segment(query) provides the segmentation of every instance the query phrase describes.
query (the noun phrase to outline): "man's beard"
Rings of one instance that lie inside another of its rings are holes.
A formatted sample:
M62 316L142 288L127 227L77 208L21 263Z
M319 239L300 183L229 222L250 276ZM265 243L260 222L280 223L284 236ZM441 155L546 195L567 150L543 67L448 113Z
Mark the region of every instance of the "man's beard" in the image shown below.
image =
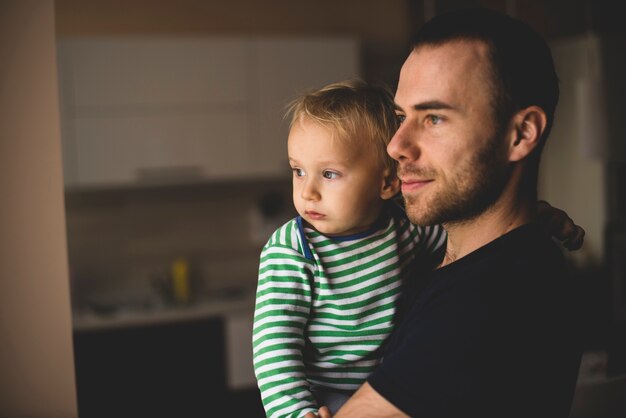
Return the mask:
M412 223L426 226L447 223L463 223L476 218L494 204L502 192L510 176L511 168L501 151L500 139L493 138L470 160L456 168L453 177L448 176L449 182L444 185L445 189L437 191L434 196L430 195L428 199L424 196L404 196L407 215ZM409 166L401 168L399 175L414 174L421 178L435 178L434 186L437 182L436 170Z

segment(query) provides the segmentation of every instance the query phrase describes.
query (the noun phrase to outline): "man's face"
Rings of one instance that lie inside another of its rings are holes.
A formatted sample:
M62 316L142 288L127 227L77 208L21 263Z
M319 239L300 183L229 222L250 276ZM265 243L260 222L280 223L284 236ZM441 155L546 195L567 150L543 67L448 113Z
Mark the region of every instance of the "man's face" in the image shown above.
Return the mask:
M424 225L461 222L469 220L482 213L495 202L509 176L507 146L503 136L497 132L491 100L487 53L487 48L483 43L475 41L454 41L438 46L424 46L413 51L403 65L395 98L400 109L398 113L402 123L387 148L390 155L399 162L398 174L402 182L402 193L405 199L407 214L413 223Z

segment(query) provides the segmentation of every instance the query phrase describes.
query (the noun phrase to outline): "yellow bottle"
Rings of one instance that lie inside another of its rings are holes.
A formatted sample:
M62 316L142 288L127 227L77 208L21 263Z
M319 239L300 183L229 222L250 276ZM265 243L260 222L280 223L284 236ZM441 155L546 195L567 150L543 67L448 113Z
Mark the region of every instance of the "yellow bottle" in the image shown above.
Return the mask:
M180 258L174 261L171 267L173 299L175 303L182 304L189 303L190 295L189 268L187 260Z

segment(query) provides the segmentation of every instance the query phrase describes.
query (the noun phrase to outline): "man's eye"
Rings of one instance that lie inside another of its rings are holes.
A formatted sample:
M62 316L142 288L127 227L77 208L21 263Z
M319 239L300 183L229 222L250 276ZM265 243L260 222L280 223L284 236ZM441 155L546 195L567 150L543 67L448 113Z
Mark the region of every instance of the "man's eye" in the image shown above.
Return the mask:
M329 179L336 179L339 175L340 174L332 171L325 170L322 174L324 178Z
M443 118L441 116L435 115L427 115L426 118L428 123L432 124L433 125L438 125L442 123L443 122Z
M295 176L298 177L303 177L305 174L303 170L299 168L292 168L292 170Z
M397 114L396 116L398 124L400 125L405 121L406 117L406 116L401 114Z

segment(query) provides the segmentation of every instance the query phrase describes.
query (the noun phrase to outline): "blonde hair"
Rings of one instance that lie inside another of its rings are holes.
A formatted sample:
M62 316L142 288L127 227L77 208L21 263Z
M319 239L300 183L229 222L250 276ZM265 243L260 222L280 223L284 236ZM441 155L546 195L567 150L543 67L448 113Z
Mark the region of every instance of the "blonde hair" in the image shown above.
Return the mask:
M338 139L352 142L356 144L360 141L366 141L375 146L380 160L384 167L390 169L390 174L395 175L396 169L396 162L388 155L386 148L398 127L396 111L392 93L384 86L371 84L359 79L353 79L330 84L320 89L308 92L290 103L286 115L291 115L290 127L305 117L331 130L336 134Z

